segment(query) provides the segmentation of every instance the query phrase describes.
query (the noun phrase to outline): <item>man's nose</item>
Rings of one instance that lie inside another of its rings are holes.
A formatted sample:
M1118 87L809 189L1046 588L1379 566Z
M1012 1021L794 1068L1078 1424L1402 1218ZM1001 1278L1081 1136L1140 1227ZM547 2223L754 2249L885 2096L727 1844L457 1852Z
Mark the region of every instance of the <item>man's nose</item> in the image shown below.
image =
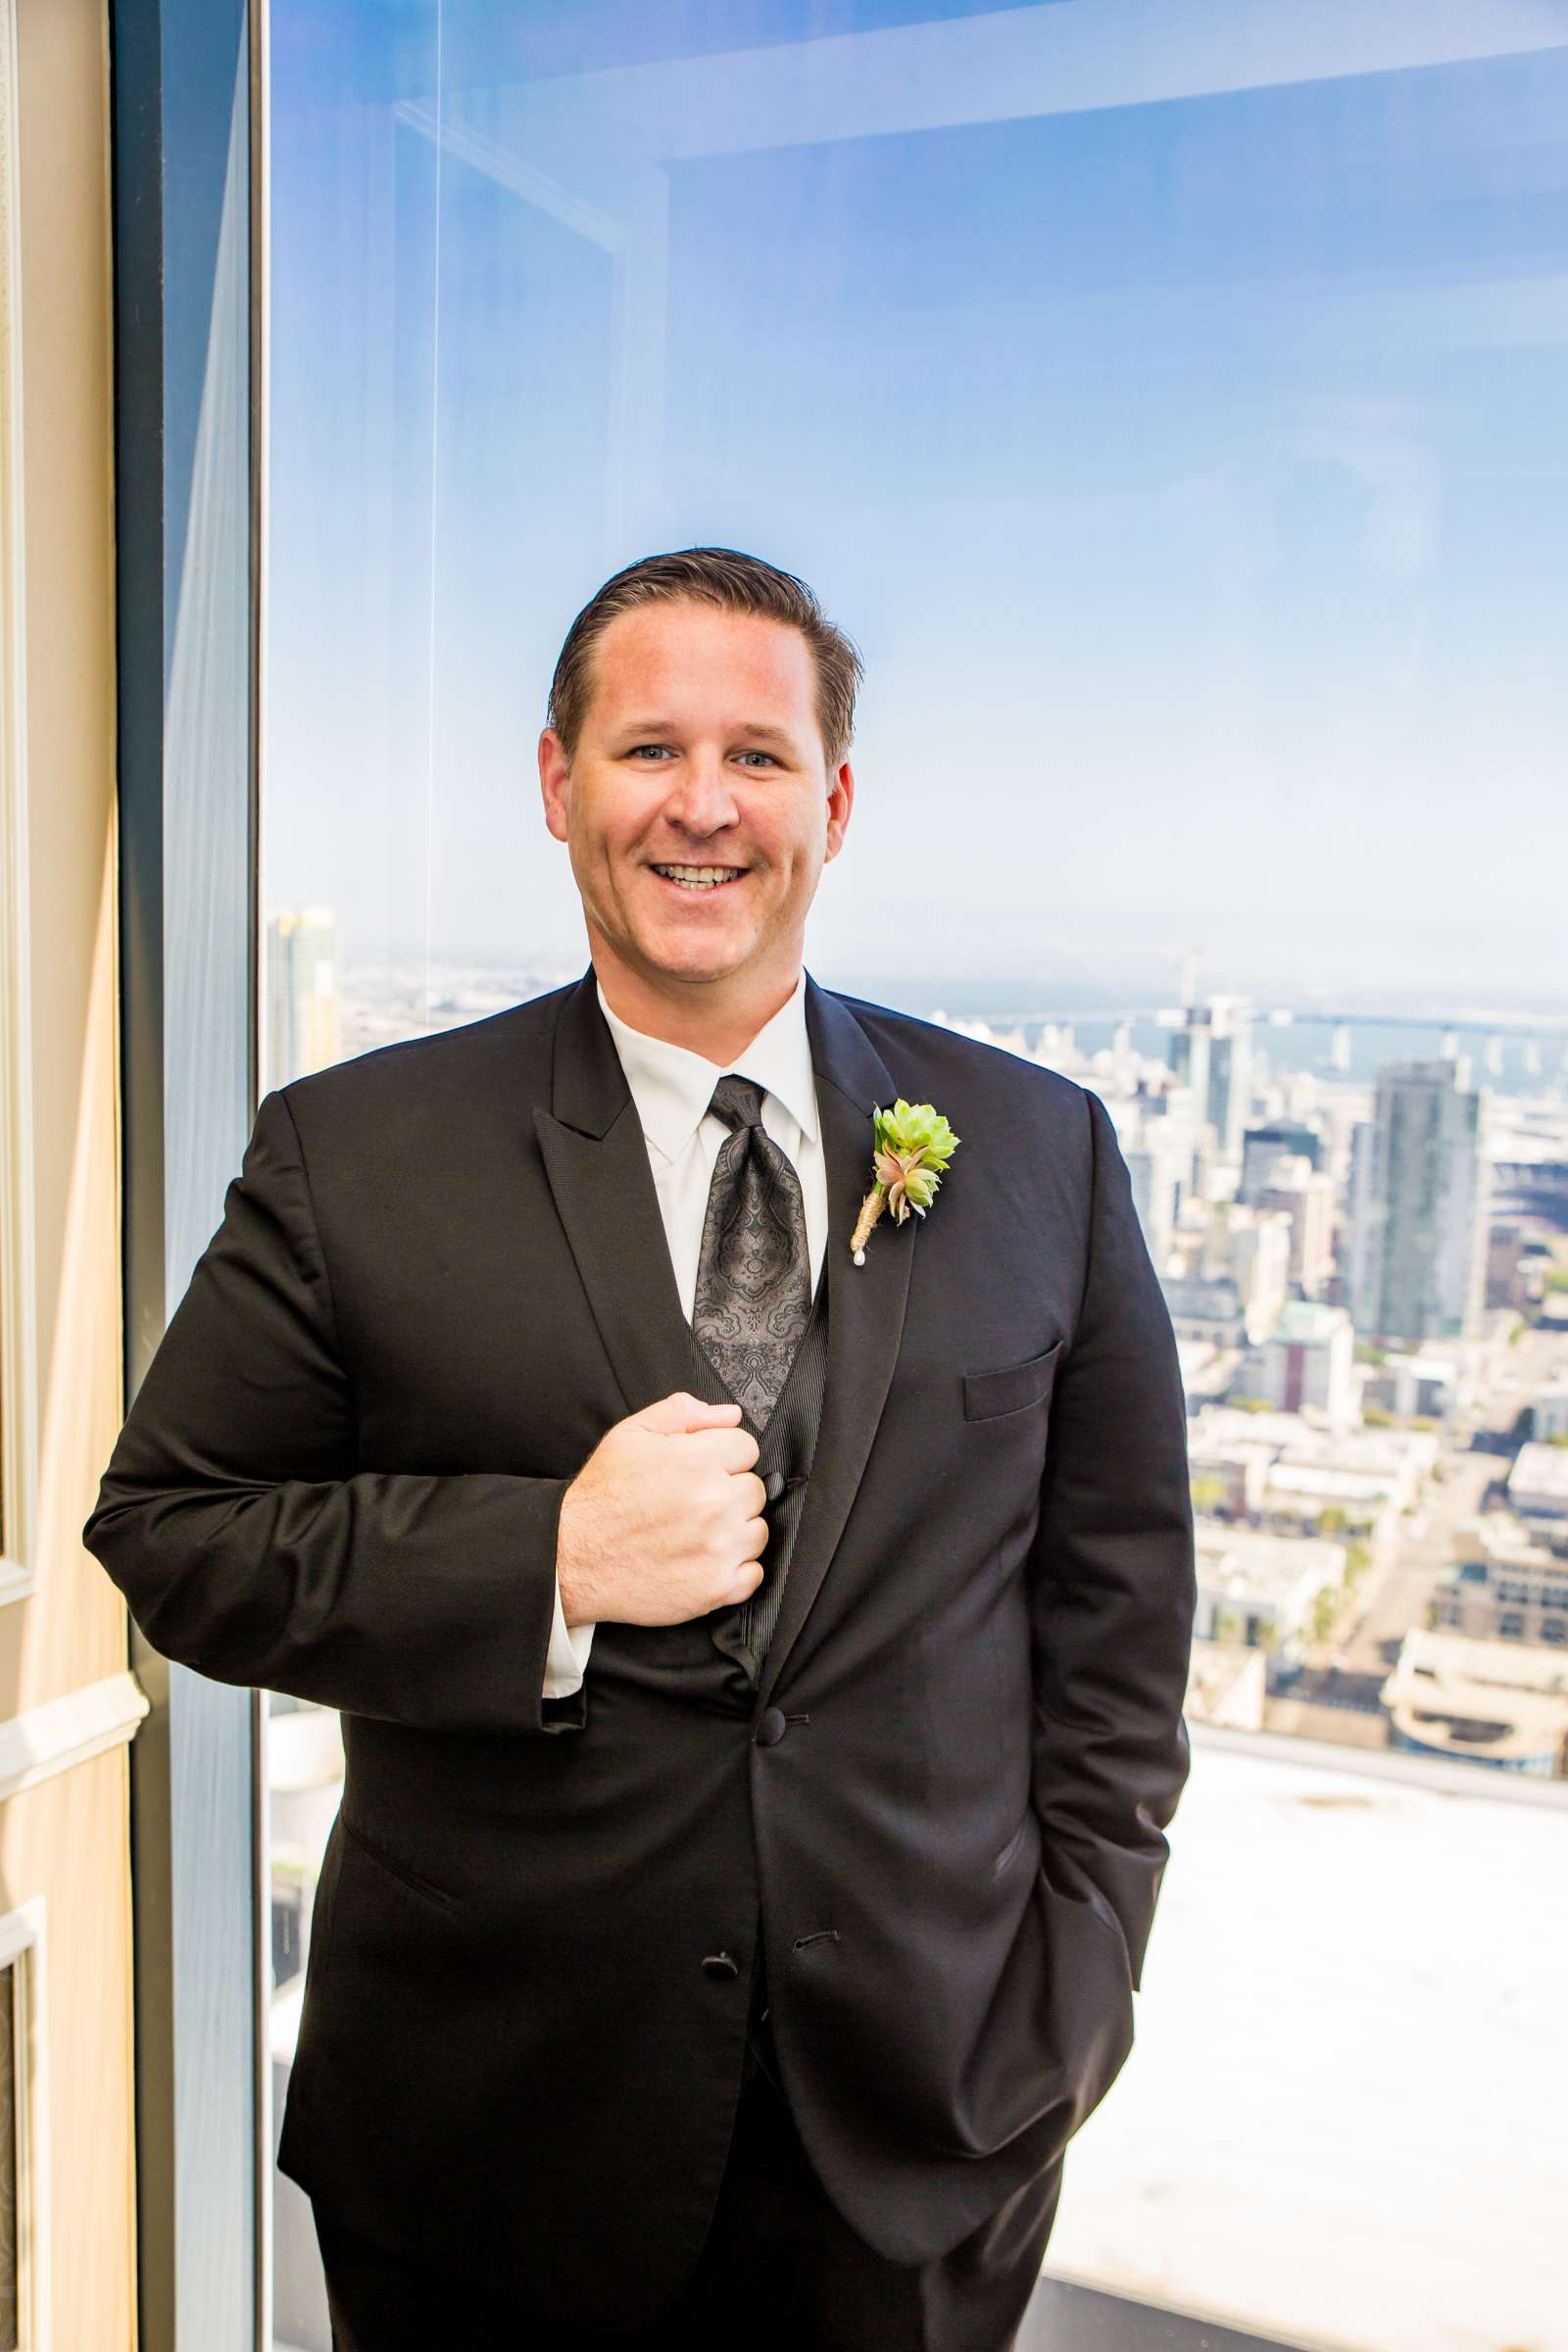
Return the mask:
M668 818L693 834L708 836L737 822L738 812L733 786L718 760L694 757L685 763L678 779L674 781L664 808Z

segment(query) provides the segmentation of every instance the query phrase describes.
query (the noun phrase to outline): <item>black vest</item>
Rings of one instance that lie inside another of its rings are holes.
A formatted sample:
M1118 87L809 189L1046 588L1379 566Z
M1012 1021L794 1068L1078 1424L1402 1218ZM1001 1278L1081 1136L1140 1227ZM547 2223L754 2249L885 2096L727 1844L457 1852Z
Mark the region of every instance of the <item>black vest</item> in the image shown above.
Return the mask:
M742 1424L759 1441L758 1472L767 1489L762 1583L747 1600L676 1625L650 1627L606 1621L596 1631L589 1672L593 1681L622 1680L748 1718L754 1711L763 1658L776 1622L811 1467L825 1387L829 1330L825 1256L809 1316L778 1400L762 1431L743 1412ZM735 1401L694 1334L692 1335L690 1392L708 1402Z
M742 1406L742 1426L757 1439L760 1450L755 1472L764 1481L767 1496L763 1514L768 1533L762 1558L763 1582L747 1600L713 1613L705 1621L714 1647L741 1669L749 1694L760 1687L760 1670L777 1618L815 1446L827 1371L827 1290L825 1254L810 1312L778 1399L763 1429L760 1430ZM691 1391L707 1402L735 1401L694 1334Z

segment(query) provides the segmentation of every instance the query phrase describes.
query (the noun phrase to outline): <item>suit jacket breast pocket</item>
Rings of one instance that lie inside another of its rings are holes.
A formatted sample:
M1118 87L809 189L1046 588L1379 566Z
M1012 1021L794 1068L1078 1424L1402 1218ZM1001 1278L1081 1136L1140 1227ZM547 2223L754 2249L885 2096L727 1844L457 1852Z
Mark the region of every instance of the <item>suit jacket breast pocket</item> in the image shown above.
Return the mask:
M988 1370L963 1372L965 1420L978 1421L1025 1411L1046 1401L1051 1396L1058 1359L1066 1343L1060 1341L1047 1350L1016 1363Z

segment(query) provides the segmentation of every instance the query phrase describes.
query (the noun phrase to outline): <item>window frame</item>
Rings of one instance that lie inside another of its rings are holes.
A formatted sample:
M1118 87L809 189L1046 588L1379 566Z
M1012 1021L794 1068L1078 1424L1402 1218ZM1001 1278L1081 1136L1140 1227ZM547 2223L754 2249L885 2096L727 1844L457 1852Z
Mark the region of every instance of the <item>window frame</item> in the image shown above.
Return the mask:
M29 956L29 860L26 777L24 501L23 468L18 64L14 0L0 0L0 1607L35 1591L38 1425Z
M123 1381L130 1401L216 1224L255 1116L257 1068L256 938L260 455L261 10L247 0L109 0L115 296L115 447ZM268 2178L260 1951L259 1698L165 1661L131 1625L128 1657L152 1709L130 1755L139 2340L221 2352L268 2352L263 2183Z
M0 1918L0 1970L12 1973L12 2080L14 2095L16 2243L18 2352L52 2352L50 2265L47 2021L45 1989L48 1981L45 1899L29 1898Z

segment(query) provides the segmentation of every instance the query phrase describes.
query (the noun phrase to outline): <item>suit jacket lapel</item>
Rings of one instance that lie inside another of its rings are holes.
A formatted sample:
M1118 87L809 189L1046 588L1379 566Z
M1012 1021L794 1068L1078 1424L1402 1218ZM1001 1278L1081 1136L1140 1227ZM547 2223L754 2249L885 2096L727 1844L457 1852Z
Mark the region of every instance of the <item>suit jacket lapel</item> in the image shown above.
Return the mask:
M551 1107L535 1106L534 1120L552 1193L593 1313L629 1412L639 1411L661 1396L692 1386L691 1329L682 1308L641 1125L610 1030L599 1004L593 966L563 1003L555 1031Z
M917 1219L900 1225L886 1215L867 1244L865 1265L855 1266L848 1244L872 1172L872 1108L892 1104L897 1090L879 1054L843 1001L818 987L808 972L805 999L827 1177L828 1361L820 1428L778 1617L763 1665L759 1706L765 1705L823 1582L857 1493L882 1414L902 1339Z

